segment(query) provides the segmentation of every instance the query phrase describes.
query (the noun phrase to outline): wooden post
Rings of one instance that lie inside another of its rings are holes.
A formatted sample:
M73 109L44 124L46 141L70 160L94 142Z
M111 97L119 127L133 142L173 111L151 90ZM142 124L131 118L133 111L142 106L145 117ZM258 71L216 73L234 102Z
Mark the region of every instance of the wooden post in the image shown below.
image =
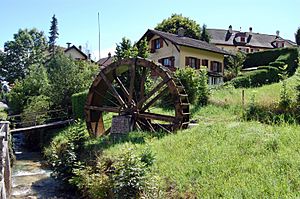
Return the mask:
M244 110L245 104L245 93L243 88L242 93L242 106Z

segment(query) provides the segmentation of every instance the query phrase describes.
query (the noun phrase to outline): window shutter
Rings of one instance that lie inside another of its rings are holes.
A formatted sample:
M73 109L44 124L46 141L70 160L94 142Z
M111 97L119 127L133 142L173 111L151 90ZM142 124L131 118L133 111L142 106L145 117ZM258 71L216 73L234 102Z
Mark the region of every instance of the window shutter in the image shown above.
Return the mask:
M211 61L210 64L210 71L213 71L213 65L214 61Z
M164 59L160 59L159 58L158 63L162 64L163 60Z
M155 40L152 40L151 43L151 53L154 53L155 51Z
M189 66L189 57L185 57L185 66Z
M163 46L163 40L164 39L160 38L160 48L164 47Z
M196 69L200 69L200 61L202 60L198 59L197 58L196 65Z
M220 63L220 68L219 72L223 73L223 65L224 64Z
M171 66L172 67L174 67L175 57L173 55L171 58L170 56Z

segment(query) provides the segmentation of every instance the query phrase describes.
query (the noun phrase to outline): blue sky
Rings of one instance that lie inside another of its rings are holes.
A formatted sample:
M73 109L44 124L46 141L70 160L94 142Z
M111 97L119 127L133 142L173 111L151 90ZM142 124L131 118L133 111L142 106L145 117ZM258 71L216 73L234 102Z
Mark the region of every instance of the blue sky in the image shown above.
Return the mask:
M62 0L0 0L0 49L2 49L5 42L13 39L13 34L17 32L19 28L36 28L44 31L47 37L49 31L51 18L54 13L58 20L59 35L58 44L62 46L66 46L66 42L87 47L92 53L93 58L98 58L98 38L97 13L100 12L101 40L101 57L107 56L108 51L113 52L116 44L120 42L123 36L136 41L145 33L148 28L153 28L164 19L170 17L172 13L182 14L198 22L202 26L204 22L208 28L216 28L227 29L230 23L236 31L241 28L246 32L251 25L253 32L271 34L275 34L276 30L280 30L280 35L285 38L294 41L294 34L300 25L300 1L296 0L287 0L283 1L277 0L232 0L228 1L220 0L208 0L204 1L196 0L154 0L150 1L126 0Z

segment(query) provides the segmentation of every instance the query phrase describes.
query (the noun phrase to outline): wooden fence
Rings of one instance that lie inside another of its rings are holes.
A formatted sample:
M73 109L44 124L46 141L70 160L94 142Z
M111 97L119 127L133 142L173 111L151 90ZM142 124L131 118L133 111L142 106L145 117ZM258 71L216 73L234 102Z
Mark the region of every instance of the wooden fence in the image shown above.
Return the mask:
M9 147L10 136L9 127L9 122L7 121L1 121L0 124L0 150L1 148L0 155L0 198L2 199L6 199L10 198L11 194L11 188L12 184L11 179L11 171Z

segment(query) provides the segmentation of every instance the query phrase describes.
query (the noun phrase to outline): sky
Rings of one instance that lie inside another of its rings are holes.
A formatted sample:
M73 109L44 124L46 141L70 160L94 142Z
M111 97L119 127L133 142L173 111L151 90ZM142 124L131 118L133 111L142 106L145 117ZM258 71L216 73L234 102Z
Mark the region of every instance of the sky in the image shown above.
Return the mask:
M0 0L0 49L3 50L5 41L13 40L13 36L19 29L32 28L36 28L44 32L47 37L49 37L50 22L54 13L58 21L59 37L57 41L58 45L66 47L67 41L77 46L81 45L84 49L88 49L92 55L92 59L98 59L99 50L98 43L98 11L100 18L100 46L101 58L106 57L109 52L114 53L116 44L120 42L123 37L129 38L132 42L139 40L148 29L152 29L164 19L170 17L173 13L180 14L194 20L202 26L205 22L208 28L212 28L227 29L229 25L232 25L234 30L238 30L247 31L251 26L254 32L269 34L275 34L278 29L281 37L295 41L294 33L300 25L300 0L232 0L228 1L220 0L154 0L150 1L136 0L29 0Z

